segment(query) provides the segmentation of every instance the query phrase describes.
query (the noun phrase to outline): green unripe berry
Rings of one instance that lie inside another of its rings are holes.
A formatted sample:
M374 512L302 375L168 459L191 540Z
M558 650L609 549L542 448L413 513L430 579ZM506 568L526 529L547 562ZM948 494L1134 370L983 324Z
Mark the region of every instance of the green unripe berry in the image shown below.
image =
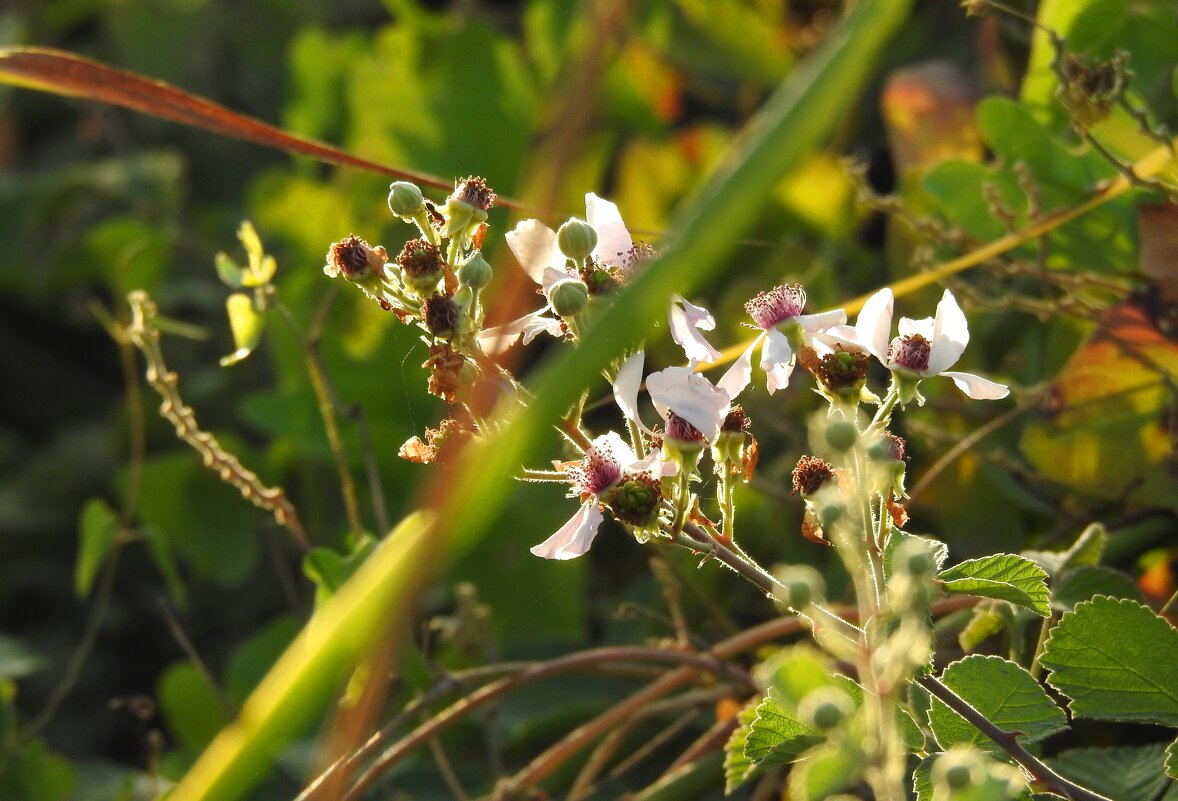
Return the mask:
M843 503L836 501L832 501L822 505L818 510L818 517L821 524L824 528L831 528L846 515L846 507Z
M591 255L598 242L598 235L595 229L587 222L575 218L571 218L558 228L557 237L558 247L565 256L579 263Z
M853 423L846 421L834 421L826 428L824 433L827 444L834 450L840 452L845 452L854 446L858 439L858 431Z
M952 789L962 789L973 784L973 771L971 767L965 764L953 764L944 770L942 777L946 784Z
M781 585L776 591L778 600L790 608L801 611L812 603L822 600L825 592L825 582L820 572L808 565L790 565L777 570L776 576Z
M854 711L854 703L847 693L835 687L827 687L814 690L801 700L798 709L800 719L820 731L828 731L842 724Z
M420 189L414 184L402 181L391 183L388 198L388 205L393 214L402 219L410 219L425 209L424 198Z
M575 316L584 310L588 305L589 297L587 286L581 281L574 279L561 282L551 289L549 297L552 307L558 316L565 317Z
M484 289L490 282L492 277L492 269L490 264L485 260L480 251L476 251L459 266L457 276L460 283L476 290Z
M948 751L936 760L933 767L933 779L935 783L942 783L951 790L961 790L980 783L984 779L987 759L978 750L971 747L957 747Z
M909 538L899 544L893 558L893 564L897 570L905 572L913 576L922 577L931 575L937 568L936 561L927 543L915 538Z

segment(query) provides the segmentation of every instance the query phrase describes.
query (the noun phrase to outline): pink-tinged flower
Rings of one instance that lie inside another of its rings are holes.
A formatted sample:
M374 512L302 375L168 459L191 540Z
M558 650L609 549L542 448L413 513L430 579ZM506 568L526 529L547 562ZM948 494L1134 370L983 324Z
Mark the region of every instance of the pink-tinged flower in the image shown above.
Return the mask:
M689 367L671 367L648 375L646 382L647 390L660 416L669 424L673 414L697 430L708 443L714 441L731 407L731 401L727 393L712 384L706 377ZM637 399L642 380L644 352L639 350L623 363L614 381L613 390L615 400L626 418L647 431L639 416Z
M629 445L615 432L609 432L594 439L579 464L568 471L572 486L571 496L582 499L582 505L573 517L544 542L530 549L531 553L542 558L565 560L583 555L590 547L604 518L600 505L604 495L631 476L644 473L657 480L665 474L670 466L662 462L657 453L653 453L643 460L638 460Z
M681 347L692 366L698 363L712 363L719 359L721 355L703 336L700 331L715 330L715 319L707 309L693 304L678 295L673 295L669 313L669 328L673 341Z
M716 384L734 400L751 382L753 352L760 346L760 366L767 374L767 387L770 394L786 386L796 363L795 351L809 342L813 335L845 322L847 317L842 309L807 315L802 314L806 299L805 291L799 284L778 286L767 292L762 292L744 306L761 332Z
M969 341L968 322L950 290L945 291L938 305L935 317L916 320L901 318L898 325L899 336L889 340L894 302L891 290L886 288L873 295L865 304L854 327L853 341L866 349L892 371L900 376L918 380L939 376L949 377L961 391L973 399L1002 399L1010 393L1007 386L972 374L948 370L958 361Z

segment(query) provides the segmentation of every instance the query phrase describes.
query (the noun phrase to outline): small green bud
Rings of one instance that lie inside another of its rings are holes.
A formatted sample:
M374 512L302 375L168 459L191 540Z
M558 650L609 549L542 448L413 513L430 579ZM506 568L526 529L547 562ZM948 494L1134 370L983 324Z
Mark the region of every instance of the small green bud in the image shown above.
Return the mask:
M587 222L575 218L571 218L558 228L557 239L558 247L565 256L579 263L591 255L598 242L598 235L595 229Z
M801 610L813 603L821 600L825 593L825 582L820 572L808 565L790 565L776 570L776 577L782 586L776 590L777 599L788 607L797 610Z
M846 507L843 503L836 501L832 501L822 505L818 510L818 517L821 524L825 529L829 529L835 525L846 513Z
M898 570L902 570L913 576L919 577L930 576L937 568L936 562L927 544L917 538L908 538L899 544L893 557L893 564Z
M848 421L835 421L828 425L824 433L827 444L834 450L840 452L845 452L854 446L858 439L858 432L856 426Z
M457 274L459 282L475 290L480 290L484 288L490 283L492 276L492 268L479 251L475 251L459 266Z
M933 779L935 783L943 783L951 790L961 790L980 783L985 777L986 759L980 752L971 747L958 747L947 752L937 759L933 767Z
M424 198L420 189L414 184L403 181L391 183L388 198L388 206L394 215L405 220L410 220L425 210Z
M558 316L565 317L575 316L583 311L588 305L589 295L587 287L582 281L571 279L559 283L550 290L549 297L553 309Z
M828 731L835 728L854 713L854 703L846 692L836 687L825 687L812 691L803 698L798 707L799 717L803 723L807 723L820 731Z

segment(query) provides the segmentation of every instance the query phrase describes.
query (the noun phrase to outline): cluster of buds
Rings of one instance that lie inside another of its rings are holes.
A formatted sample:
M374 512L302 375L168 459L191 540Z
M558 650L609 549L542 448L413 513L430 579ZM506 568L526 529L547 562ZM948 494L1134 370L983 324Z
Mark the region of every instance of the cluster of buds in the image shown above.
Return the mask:
M457 182L453 192L441 207L425 199L417 185L402 181L391 184L387 206L397 218L416 225L419 235L407 241L391 260L385 247L372 245L354 234L330 246L324 271L331 278L341 278L359 287L366 295L403 322L418 325L431 352L424 366L430 370L429 391L452 403L479 372L480 352L477 335L481 329L483 313L478 294L491 282L491 268L480 252L489 209L493 206L495 196L482 178L470 177Z

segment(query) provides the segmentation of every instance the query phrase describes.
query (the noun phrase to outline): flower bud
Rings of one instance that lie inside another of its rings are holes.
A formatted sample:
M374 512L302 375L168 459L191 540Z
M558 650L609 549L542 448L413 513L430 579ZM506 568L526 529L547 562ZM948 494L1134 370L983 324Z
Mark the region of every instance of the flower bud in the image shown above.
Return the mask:
M457 276L460 283L476 290L484 289L490 282L492 277L492 268L479 251L475 251L458 268Z
M786 566L777 570L775 575L781 586L774 591L778 601L795 610L803 610L812 603L822 601L825 591L825 583L821 573L811 566L798 564Z
M450 237L472 235L487 218L487 212L494 205L495 195L483 179L471 176L459 182L443 207L442 212L446 220L444 235Z
M820 731L828 731L835 728L855 712L854 702L846 692L836 687L825 687L811 691L799 702L798 711L800 721L807 724Z
M388 196L388 206L394 215L404 220L408 221L425 211L425 202L421 191L415 184L403 181L398 181L391 184Z
M827 445L837 452L844 452L852 448L856 444L859 435L856 426L849 421L839 420L831 423L825 428L824 435Z
M549 299L556 314L561 317L569 317L577 315L587 307L589 299L588 287L582 282L574 279L559 282L549 291Z
M587 222L575 218L571 218L558 228L557 237L558 247L565 256L579 263L591 255L598 242L598 235L595 229Z

